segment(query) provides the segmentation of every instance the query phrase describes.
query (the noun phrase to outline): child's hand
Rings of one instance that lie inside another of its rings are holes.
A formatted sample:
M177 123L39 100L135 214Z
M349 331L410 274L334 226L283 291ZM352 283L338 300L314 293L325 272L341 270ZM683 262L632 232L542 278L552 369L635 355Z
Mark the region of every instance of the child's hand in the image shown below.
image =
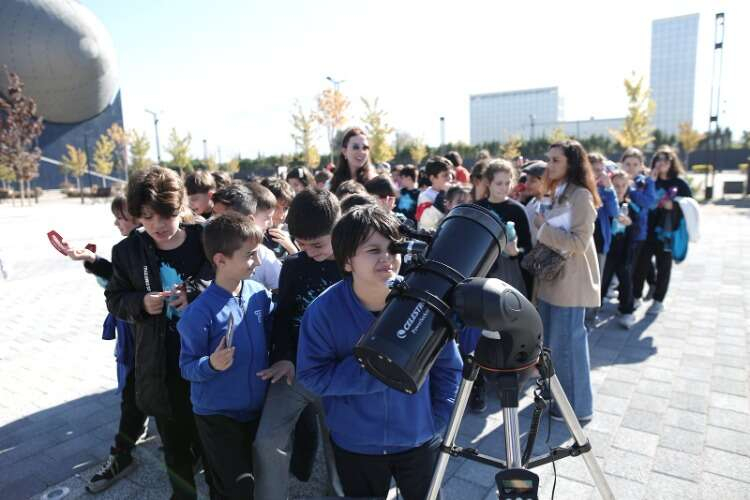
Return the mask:
M277 228L268 228L268 232L273 241L281 245L290 255L295 254L299 251L290 238L286 233Z
M221 340L215 351L209 356L209 362L212 368L218 371L225 371L233 364L233 360L235 348L233 347L227 347L226 342L226 335Z
M517 240L514 240L506 244L504 251L508 256L512 257L517 256L519 252L517 246Z
M188 301L187 294L185 290L184 285L176 285L169 299L170 305L176 309L181 311L185 309L188 305Z
M275 383L282 378L286 377L288 385L291 385L294 379L295 373L295 369L294 364L287 360L282 360L275 363L270 367L259 372L257 374L261 379L266 380L271 379L271 383Z
M144 308L147 313L151 315L157 315L162 313L164 305L164 301L163 292L156 292L152 293L145 294L143 300Z
M68 257L75 261L86 261L92 263L96 260L96 255L88 249L80 249L68 248L66 252Z
M603 171L599 176L597 180L598 184L605 188L610 188L612 185L611 179L607 173Z
M620 215L619 218L619 222L624 226L630 226L632 223L632 221L629 216L625 215Z

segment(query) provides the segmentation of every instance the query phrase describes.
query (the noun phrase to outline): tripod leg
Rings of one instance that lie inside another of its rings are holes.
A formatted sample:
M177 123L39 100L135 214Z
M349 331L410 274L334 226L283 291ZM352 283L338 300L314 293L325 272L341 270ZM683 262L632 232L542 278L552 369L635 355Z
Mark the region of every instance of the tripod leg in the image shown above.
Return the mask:
M583 445L588 441L556 375L553 374L549 380L550 389L554 400L558 407L565 422L575 441L579 446ZM581 454L584 461L601 497L605 500L614 500L615 498L599 465L594 454L590 451Z
M520 436L519 432L518 411L518 407L503 407L503 419L505 434L506 457L508 469L522 468L521 457Z
M427 500L436 500L443 481L449 458L450 458L449 450L454 446L456 437L460 428L460 424L475 380L479 371L479 365L473 365L467 378L465 370L455 403L446 431L438 457L429 490L427 496Z

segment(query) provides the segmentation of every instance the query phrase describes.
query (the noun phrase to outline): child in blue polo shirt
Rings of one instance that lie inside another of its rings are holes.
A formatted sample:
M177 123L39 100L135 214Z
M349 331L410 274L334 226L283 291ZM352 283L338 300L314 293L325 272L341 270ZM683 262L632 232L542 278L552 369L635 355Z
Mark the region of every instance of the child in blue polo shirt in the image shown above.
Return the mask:
M183 378L190 382L193 413L215 487L222 498L253 498L252 447L268 383L256 374L268 367L266 333L272 307L269 293L263 285L248 279L259 263L258 248L263 238L262 232L250 221L240 215L229 213L208 222L203 233L203 244L206 255L216 269L216 279L184 312L178 324L181 341L180 367Z
M362 369L353 354L353 348L385 306L389 290L387 283L398 274L401 257L391 251L392 243L400 239L399 224L393 215L374 205L356 206L342 217L333 229L332 238L335 259L345 278L322 293L305 311L300 329L297 360L298 380L303 386L322 397L333 444L337 469L345 495L349 497L386 497L393 476L405 500L426 498L440 444L440 434L449 421L460 381L462 365L456 343L451 341L443 348L421 389L411 396L390 388Z

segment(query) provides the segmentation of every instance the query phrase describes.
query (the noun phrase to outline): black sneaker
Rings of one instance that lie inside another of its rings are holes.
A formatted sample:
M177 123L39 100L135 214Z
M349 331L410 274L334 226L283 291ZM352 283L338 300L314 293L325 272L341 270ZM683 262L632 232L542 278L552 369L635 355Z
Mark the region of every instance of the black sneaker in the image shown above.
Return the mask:
M472 388L469 400L469 409L474 413L481 413L485 411L487 407L485 399L485 385L483 384L479 385L475 384Z
M97 493L108 488L122 478L129 474L137 466L131 455L121 454L119 455L111 455L96 474L90 479L86 486L86 490L90 493Z

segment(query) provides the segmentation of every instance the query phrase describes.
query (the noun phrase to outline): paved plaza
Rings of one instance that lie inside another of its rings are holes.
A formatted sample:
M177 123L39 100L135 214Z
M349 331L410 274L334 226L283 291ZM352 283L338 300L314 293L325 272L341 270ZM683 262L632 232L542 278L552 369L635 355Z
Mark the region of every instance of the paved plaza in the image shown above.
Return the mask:
M614 304L606 304L601 324L590 336L596 415L584 429L618 499L669 499L750 498L750 406L748 402L748 340L750 318L750 203L722 201L703 207L702 240L690 247L687 260L674 268L665 312L657 318L643 316L645 306L638 311L639 323L629 332L618 327L613 319ZM53 228L75 245L96 244L105 258L119 237L106 201L82 203L47 193L35 207L11 207L7 201L0 205L0 257L8 276L0 281L0 500L51 498L92 498L82 486L107 456L120 415L112 341L100 340L106 310L101 286L77 264L58 254L47 242L46 233ZM109 499L169 498L157 435L137 447L136 457L140 465L133 474L97 497ZM556 499L598 498L582 458L568 458L540 469L540 498L550 499L554 485ZM451 459L443 491L445 500L494 499L494 469L459 459ZM502 417L496 395L491 395L486 415L465 415L458 443L504 458ZM553 422L550 430L545 418L537 442L537 453L561 444L570 438L563 424ZM321 470L317 470L312 483L293 485L293 496L322 496ZM531 398L522 400L521 426L524 433L529 427ZM200 478L201 496L206 497L205 486Z

